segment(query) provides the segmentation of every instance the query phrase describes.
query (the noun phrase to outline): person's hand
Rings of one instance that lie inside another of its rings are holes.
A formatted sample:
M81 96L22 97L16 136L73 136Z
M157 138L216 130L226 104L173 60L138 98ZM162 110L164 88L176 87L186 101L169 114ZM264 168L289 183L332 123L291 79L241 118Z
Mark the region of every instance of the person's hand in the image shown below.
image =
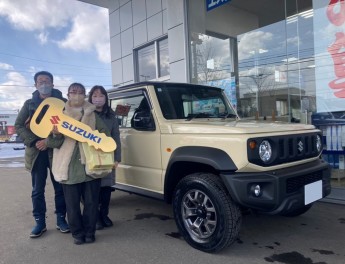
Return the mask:
M44 139L42 140L40 140L36 142L36 148L41 151L43 151L47 149L47 147L46 140Z
M119 162L117 161L115 161L113 167L113 169L116 169L118 166Z
M52 131L50 132L54 135L56 135L60 134L60 133L57 126L55 125L54 124Z

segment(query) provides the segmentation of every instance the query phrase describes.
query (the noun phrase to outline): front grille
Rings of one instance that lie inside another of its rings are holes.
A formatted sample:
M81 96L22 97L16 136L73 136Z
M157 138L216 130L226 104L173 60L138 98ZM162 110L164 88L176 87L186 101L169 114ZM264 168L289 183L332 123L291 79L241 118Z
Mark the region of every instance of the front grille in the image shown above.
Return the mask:
M268 137L252 138L247 141L256 141L257 148L253 149L247 148L248 152L248 158L249 162L262 166L269 166L292 162L314 157L319 155L316 148L316 141L317 133L310 133L306 134L302 134L285 136ZM264 163L260 158L258 152L258 147L263 140L268 140L273 148L272 158L270 162Z
M292 193L297 191L301 188L307 184L309 184L317 181L322 179L322 171L316 171L318 172L314 172L314 173L301 176L297 176L292 178L287 179L286 186L286 193Z
M299 136L284 138L280 138L279 141L280 141L279 145L282 146L279 150L279 154L278 159L282 159L287 161L289 162L294 161L313 156L313 154L318 154L316 151L315 143L315 139L316 135L307 135L303 136ZM287 141L287 144L284 142Z

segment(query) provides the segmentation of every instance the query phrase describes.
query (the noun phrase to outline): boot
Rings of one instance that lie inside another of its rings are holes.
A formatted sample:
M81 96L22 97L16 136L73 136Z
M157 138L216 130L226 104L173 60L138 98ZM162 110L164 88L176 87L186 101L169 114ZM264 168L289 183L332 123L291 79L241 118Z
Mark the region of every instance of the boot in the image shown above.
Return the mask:
M65 219L65 215L63 214L57 214L57 221L56 228L61 231L59 232L66 233L70 232L69 226L66 221Z
M109 227L113 226L113 223L110 218L106 215L105 215L101 217L103 218L102 219L103 221L104 227Z
M41 217L37 217L35 218L36 224L36 226L34 226L30 234L30 238L35 238L39 237L47 230L46 227L45 217L43 216Z
M113 226L113 223L109 217L108 218L110 200L111 196L111 187L107 186L103 187L102 186L100 193L100 200L99 217L101 224L102 222L103 227L109 227Z
M98 217L96 224L96 230L102 230L104 228L104 224L101 218L102 217Z

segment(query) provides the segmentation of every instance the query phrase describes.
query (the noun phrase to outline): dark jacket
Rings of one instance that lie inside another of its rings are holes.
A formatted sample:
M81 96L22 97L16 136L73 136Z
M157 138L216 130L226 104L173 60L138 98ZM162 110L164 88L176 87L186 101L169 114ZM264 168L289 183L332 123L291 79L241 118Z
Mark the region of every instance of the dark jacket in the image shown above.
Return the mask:
M119 127L116 115L114 111L110 108L105 111L101 112L95 111L98 115L103 121L107 127L110 131L111 135L111 137L115 140L117 147L114 153L114 161L121 162L121 147L120 134ZM115 183L115 170L113 170L112 173L102 179L101 187L102 186L113 186Z
M15 126L16 132L23 140L26 147L25 150L25 168L31 172L31 171L38 156L39 150L35 146L36 142L40 140L41 138L37 136L30 130L29 126L31 119L35 112L38 107L43 100L39 97L39 93L37 90L32 94L32 98L27 100L24 104L19 113L15 122ZM59 140L63 141L63 137L62 135L51 141L52 137L48 137L47 142L49 159L50 161L50 168L52 163L53 148L60 144ZM53 89L51 96L62 100L67 101L62 96L61 90Z

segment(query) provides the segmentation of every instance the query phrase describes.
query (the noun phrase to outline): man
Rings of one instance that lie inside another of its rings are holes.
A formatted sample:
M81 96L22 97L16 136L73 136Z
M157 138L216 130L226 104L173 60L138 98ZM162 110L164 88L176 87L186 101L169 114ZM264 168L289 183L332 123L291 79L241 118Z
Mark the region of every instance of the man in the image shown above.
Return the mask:
M69 227L65 219L66 215L66 206L62 187L60 183L56 182L51 171L52 157L53 153L54 141L48 140L51 138L44 139L37 137L30 129L30 121L40 103L47 97L54 97L66 101L59 90L53 88L53 75L45 71L40 71L35 74L34 78L36 90L32 95L32 98L26 101L21 109L15 122L15 128L17 133L23 140L26 146L25 153L25 168L31 172L32 180L32 193L33 215L36 223L31 232L30 237L35 238L40 237L46 230L46 215L45 188L48 171L49 170L55 193L55 211L57 218L56 228L63 233L69 233ZM61 142L63 140L63 136L59 134Z

